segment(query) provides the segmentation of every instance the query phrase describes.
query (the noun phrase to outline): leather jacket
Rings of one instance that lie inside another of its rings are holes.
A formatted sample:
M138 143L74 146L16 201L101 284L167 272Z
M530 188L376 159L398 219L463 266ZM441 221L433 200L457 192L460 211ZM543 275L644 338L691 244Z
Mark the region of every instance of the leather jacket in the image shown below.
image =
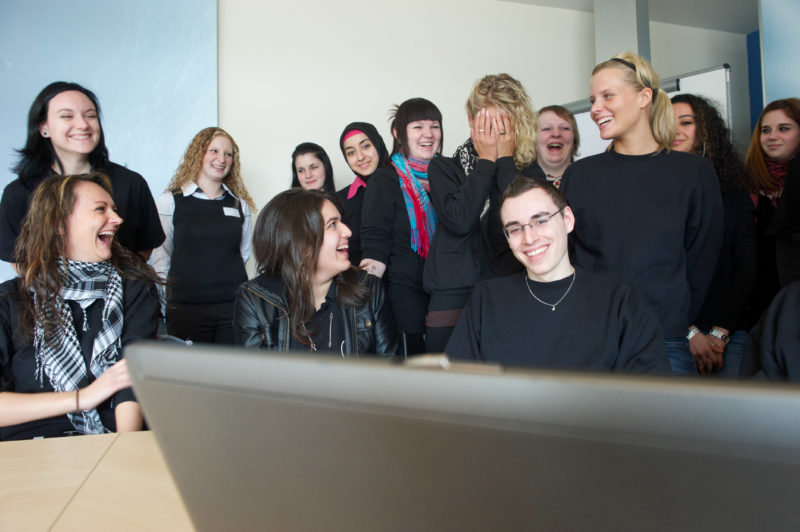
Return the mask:
M261 275L242 284L236 292L233 319L235 343L247 347L256 347L278 351L289 351L290 321L284 283L277 277ZM346 307L336 304L335 308L343 328L345 338L342 354L353 357L375 355L392 358L396 355L398 347L396 326L392 317L390 307L386 302L381 280L374 276L364 273L360 279L369 289L368 301L359 307Z

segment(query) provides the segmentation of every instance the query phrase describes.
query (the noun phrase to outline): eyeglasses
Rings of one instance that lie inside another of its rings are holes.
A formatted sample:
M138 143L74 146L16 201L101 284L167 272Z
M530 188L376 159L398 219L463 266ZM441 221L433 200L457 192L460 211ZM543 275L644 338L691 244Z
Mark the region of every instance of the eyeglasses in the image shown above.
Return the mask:
M548 225L551 219L563 210L563 207L553 214L532 216L529 223L525 224L514 223L509 225L504 228L503 232L505 236L509 240L522 237L526 227L530 227L533 230L542 229Z

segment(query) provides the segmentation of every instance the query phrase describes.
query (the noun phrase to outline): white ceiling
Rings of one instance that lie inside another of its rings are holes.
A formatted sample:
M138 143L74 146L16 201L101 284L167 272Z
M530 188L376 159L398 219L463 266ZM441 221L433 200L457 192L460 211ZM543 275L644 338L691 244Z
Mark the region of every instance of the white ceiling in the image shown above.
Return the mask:
M758 15L757 0L649 0L649 16L652 21L743 34L748 34L758 29ZM593 0L504 0L520 3L589 12L593 12Z

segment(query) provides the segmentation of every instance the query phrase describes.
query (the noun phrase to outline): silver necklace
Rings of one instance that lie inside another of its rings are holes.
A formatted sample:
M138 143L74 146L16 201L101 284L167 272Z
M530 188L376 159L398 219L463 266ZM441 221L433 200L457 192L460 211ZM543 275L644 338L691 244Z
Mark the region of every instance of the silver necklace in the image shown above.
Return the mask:
M527 273L523 275L527 289L533 298L540 303L547 306L552 306L551 311L555 311L558 304L560 304L567 295L571 289L574 283L576 275L576 271L573 270L572 279L567 289L563 295L554 303L549 303L542 300L535 295L531 289L529 285Z

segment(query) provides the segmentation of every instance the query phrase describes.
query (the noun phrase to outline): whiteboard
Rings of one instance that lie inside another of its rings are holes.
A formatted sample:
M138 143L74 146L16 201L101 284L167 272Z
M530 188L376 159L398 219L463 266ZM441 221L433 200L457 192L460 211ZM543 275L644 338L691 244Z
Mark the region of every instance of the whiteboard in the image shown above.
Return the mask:
M716 105L729 128L732 124L732 112L730 90L730 68L728 64L662 80L661 87L671 97L683 93L690 93L705 97ZM575 115L580 137L580 147L577 159L603 152L610 141L601 138L597 127L592 120L589 111L591 106L588 98L563 105Z

